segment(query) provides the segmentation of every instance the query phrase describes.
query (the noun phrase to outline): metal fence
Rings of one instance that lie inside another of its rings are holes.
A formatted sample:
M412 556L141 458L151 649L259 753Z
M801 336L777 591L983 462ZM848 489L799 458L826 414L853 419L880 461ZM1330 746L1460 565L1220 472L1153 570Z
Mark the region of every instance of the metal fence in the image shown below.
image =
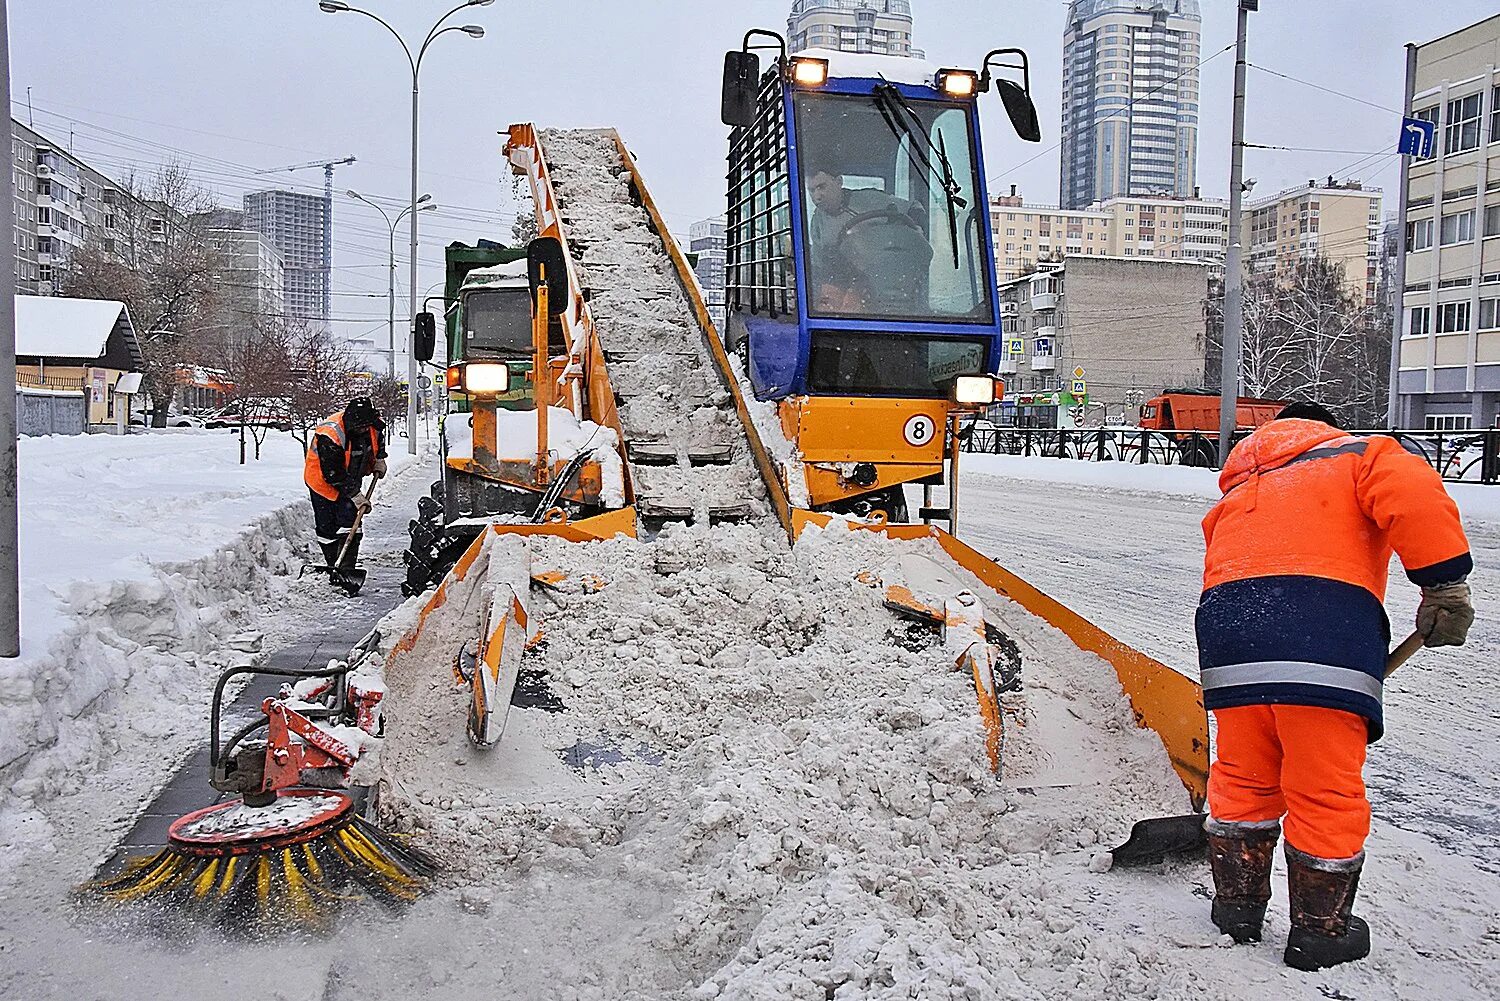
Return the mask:
M29 392L23 387L17 387L17 433L22 436L57 434L83 434L86 429L87 399L82 391L65 394L54 392Z
M961 448L970 453L1062 458L1089 461L1115 461L1145 464L1181 465L1210 468L1217 467L1217 433L1165 431L1116 427L1069 429L1016 428L979 422L968 429ZM1359 431L1350 433L1365 435L1385 435L1396 438L1408 450L1425 458L1447 481L1493 484L1500 482L1500 429L1467 431L1431 431L1421 430ZM1236 442L1249 435L1248 431L1237 434Z

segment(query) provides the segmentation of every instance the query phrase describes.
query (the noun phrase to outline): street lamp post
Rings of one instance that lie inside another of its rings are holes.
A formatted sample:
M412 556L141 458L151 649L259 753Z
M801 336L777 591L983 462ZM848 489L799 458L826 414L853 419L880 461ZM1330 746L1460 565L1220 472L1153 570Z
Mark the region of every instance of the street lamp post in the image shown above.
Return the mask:
M407 433L409 454L415 454L417 450L415 432L418 410L417 400L418 364L410 340L413 335L417 300L418 230L417 219L418 207L419 74L422 60L433 41L438 37L451 31L459 31L473 38L482 38L485 30L480 25L443 26L445 21L456 13L469 7L488 6L495 0L467 0L450 10L435 22L415 54L397 30L377 15L339 0L320 0L318 9L331 14L350 12L367 16L387 29L399 42L408 59L412 80L411 105L411 186L409 211L410 229L410 295L412 316L409 325Z
M395 289L396 266L395 257L395 232L402 218L411 212L411 205L404 208L393 220L382 206L352 189L345 192L350 198L367 204L379 211L388 225L389 235L388 350L388 374L394 380L396 373L394 337ZM431 194L423 194L417 200L417 212L437 209L436 205L431 203Z

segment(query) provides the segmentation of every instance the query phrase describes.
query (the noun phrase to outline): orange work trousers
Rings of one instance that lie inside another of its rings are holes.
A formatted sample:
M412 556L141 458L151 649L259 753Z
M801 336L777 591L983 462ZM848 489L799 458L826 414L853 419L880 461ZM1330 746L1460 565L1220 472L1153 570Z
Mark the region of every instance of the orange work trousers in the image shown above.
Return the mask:
M1217 727L1217 756L1210 770L1207 801L1212 817L1225 822L1267 821L1284 817L1285 842L1304 853L1326 859L1348 859L1362 851L1370 829L1371 812L1362 777L1368 734L1365 720L1357 714L1335 709L1292 705L1256 705L1214 710Z

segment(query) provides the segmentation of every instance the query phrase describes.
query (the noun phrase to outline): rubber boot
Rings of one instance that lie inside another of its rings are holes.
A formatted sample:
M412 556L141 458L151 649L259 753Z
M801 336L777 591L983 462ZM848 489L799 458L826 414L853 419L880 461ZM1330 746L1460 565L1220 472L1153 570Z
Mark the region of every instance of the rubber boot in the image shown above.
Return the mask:
M1241 944L1260 941L1265 913L1271 896L1270 879L1276 846L1280 836L1279 821L1241 823L1219 821L1211 817L1206 822L1211 868L1216 889L1210 917L1220 931Z
M1365 853L1345 859L1324 859L1309 855L1287 845L1286 850L1292 926L1284 956L1285 965L1304 971L1313 971L1365 958L1370 952L1369 927L1364 920L1351 914Z
M325 563L329 568L333 568L338 558L341 546L341 542L320 542L319 544L325 559Z
M338 565L339 570L350 570L356 568L360 548L362 541L362 532L353 535L350 539L342 561ZM337 546L334 554L337 556Z

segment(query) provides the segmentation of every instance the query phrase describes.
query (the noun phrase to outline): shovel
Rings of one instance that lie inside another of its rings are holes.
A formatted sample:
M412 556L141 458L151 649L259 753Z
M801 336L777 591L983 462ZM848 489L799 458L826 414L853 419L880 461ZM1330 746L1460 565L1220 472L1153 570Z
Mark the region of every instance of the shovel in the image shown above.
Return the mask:
M1147 819L1134 823L1128 840L1110 852L1111 868L1132 867L1160 864L1166 857L1191 854L1207 846L1207 834L1204 828L1206 814L1196 814ZM1423 635L1414 631L1388 655L1384 677L1388 678L1423 646Z
M332 583L352 596L358 594L366 579L368 573L363 568L353 567L346 569L339 568L353 539L360 531L367 509L356 512L356 517L347 534L333 566L314 564L304 564L299 577L308 572L320 573L325 572L329 574ZM376 475L366 496L372 504L376 488L381 478Z

